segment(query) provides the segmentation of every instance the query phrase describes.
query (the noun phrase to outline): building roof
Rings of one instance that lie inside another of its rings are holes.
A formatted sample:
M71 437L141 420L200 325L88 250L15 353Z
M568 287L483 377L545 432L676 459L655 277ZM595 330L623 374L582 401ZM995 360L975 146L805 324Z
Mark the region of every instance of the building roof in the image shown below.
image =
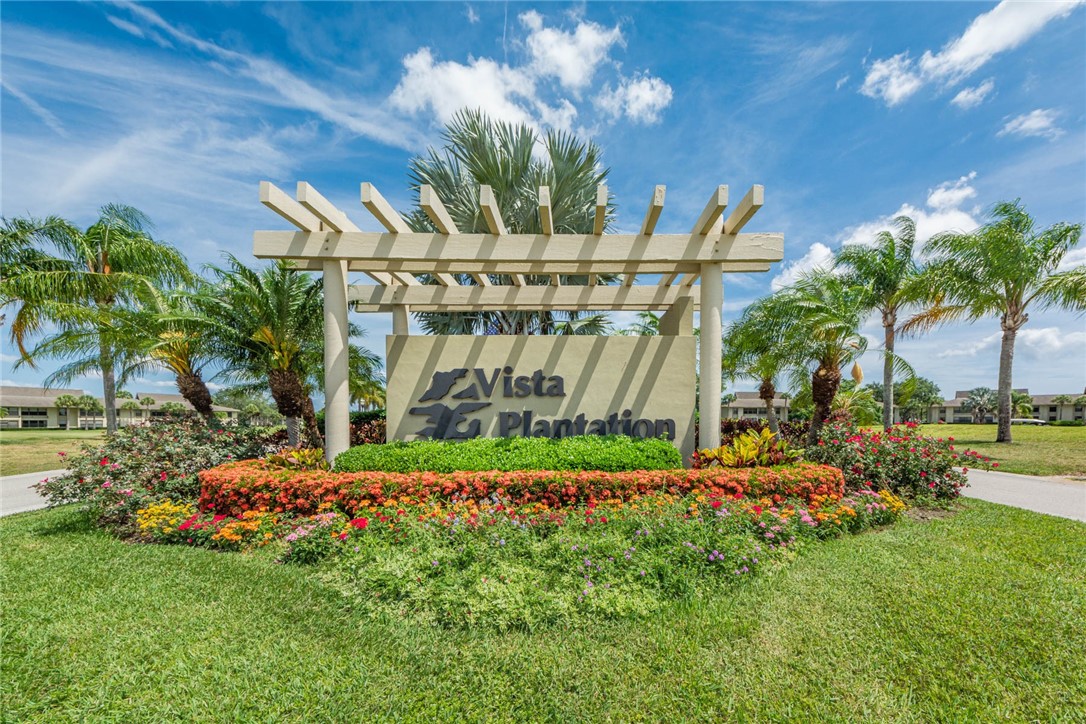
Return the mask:
M757 391L734 391L735 399L729 403L724 403L724 406L731 406L735 407L748 406L754 407L759 406L765 407ZM773 406L785 406L789 404L789 399L778 396L773 397Z
M77 397L84 395L84 390L61 388L49 388L5 385L0 387L0 406L7 407L55 407L55 400L62 395L71 395Z

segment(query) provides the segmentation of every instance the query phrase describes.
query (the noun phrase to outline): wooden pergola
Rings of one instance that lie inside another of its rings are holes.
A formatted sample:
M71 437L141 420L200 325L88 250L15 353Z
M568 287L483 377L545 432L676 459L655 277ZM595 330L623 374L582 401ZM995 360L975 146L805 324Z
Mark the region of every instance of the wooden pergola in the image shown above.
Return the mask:
M693 310L700 309L700 399L702 446L719 446L721 378L721 322L724 272L764 272L783 257L783 233L741 233L763 203L764 187L755 184L728 215L728 186L717 186L688 234L655 234L664 204L666 187L655 187L638 234L603 234L609 197L607 187L600 184L595 201L593 234L556 233L552 221L550 189L542 186L537 194L541 234L509 234L491 187L480 186L479 207L489 233L461 233L432 187L420 187L420 204L437 232L415 232L370 183L361 184L361 202L386 230L366 233L308 183L298 182L295 199L269 182L260 182L260 201L296 227L295 231L255 231L253 251L257 258L295 260L297 269L322 272L324 288L326 451L329 460L349 447L348 334L347 314L350 303L361 312L392 312L394 335L407 335L409 311L473 312L498 310L665 311L668 317L692 319ZM374 283L347 286L348 272L364 272ZM657 284L635 284L637 275L661 275ZM621 284L597 284L600 275L621 275ZM460 285L455 275L470 275L473 285ZM434 283L422 284L416 276L427 275Z

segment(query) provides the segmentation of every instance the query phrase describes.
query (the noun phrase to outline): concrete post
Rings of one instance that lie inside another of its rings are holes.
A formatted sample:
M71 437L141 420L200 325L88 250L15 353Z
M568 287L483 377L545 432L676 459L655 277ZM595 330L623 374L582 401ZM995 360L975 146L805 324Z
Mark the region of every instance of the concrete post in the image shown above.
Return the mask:
M409 308L405 305L397 305L393 307L393 335L407 335L409 328Z
M325 456L329 463L333 462L335 457L349 448L350 439L349 407L350 403L348 345L347 262L336 260L323 261L324 347L325 379Z
M720 421L721 412L722 316L723 292L722 263L701 264L700 303L700 397L699 401L700 429L699 448L718 448L721 444Z

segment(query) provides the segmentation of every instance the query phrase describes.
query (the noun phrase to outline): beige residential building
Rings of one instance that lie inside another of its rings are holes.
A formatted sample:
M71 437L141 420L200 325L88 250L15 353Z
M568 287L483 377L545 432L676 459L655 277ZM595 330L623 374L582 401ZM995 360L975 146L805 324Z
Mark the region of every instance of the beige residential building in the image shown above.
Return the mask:
M735 392L735 399L721 406L721 419L764 419L767 415L767 409L764 401L760 399L757 392L749 391ZM780 421L788 421L789 405L789 398L775 397L773 401L774 411Z
M1063 393L1031 395L1033 407L1031 418L1047 422L1084 420L1084 398L1086 394L1085 390L1080 393ZM931 422L964 423L973 423L973 417L971 412L962 408L971 390L957 390L953 398L931 407L930 418ZM996 422L997 410L992 410L984 419L985 424ZM1030 394L1028 388L1016 388L1014 392ZM1015 413L1014 418L1027 417Z
M57 403L57 399L65 395L79 398L86 394L83 390L71 389L12 386L0 386L0 404L3 414L0 418L0 428L101 429L105 427L105 414L99 411L73 408L62 408ZM179 394L153 393L138 393L134 399L117 399L117 410L118 424L122 426L141 423L169 415L168 411L161 408L169 403L180 404L190 411L194 408ZM233 408L213 406L213 410L226 420L237 421L240 412ZM141 403L148 400L154 401L149 406Z

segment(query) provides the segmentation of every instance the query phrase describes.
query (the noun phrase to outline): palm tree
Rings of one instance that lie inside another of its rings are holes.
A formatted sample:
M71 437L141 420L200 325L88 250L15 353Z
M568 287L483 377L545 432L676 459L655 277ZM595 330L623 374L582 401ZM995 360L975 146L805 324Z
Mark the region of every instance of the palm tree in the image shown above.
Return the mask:
M152 407L155 403L156 405L156 400L148 396L142 396L139 400L139 404L146 408L149 416L151 406Z
M132 363L134 372L143 372L152 367L165 368L174 374L178 391L209 424L214 420L212 396L203 378L203 368L216 361L209 329L214 323L206 317L194 300L197 293L187 290L174 290L153 296L137 309L119 316L118 327L127 340L127 346L138 351L138 359Z
M869 309L880 311L884 334L884 345L882 423L884 428L893 426L893 404L895 335L899 312L908 305L919 301L924 297L926 290L921 282L921 270L913 256L916 237L916 223L909 216L899 216L893 221L898 231L896 236L888 230L877 234L874 246L856 244L843 247L836 255L835 265L845 270L850 283L864 286L870 290Z
M1011 397L1011 406L1013 417L1022 417L1033 418L1033 398L1027 393L1012 390Z
M728 326L723 339L722 372L733 381L739 377L751 377L759 380L759 398L766 404L768 428L776 434L780 429L774 405L777 381L784 372L800 363L796 346L781 334L782 327L768 312L767 305L755 304L748 307L738 321Z
M832 408L835 412L845 412L857 425L872 425L878 422L883 406L876 400L870 387L860 385L851 380L845 380L841 385L833 401Z
M85 414L89 417L96 421L99 414L103 413L104 409L103 403L99 400L90 395L82 395L76 398L77 407L79 408L81 417Z
M777 324L779 337L797 362L792 371L801 376L810 373L811 396L814 410L807 444L816 444L822 426L831 413L833 401L841 384L843 367L856 361L866 349L867 342L859 330L867 313L871 290L854 284L843 278L828 272L816 272L802 278L794 284L754 303L754 313ZM862 380L858 365L854 363L853 376ZM802 388L802 380L796 378L794 388Z
M132 399L126 399L118 407L119 410L136 411L140 410L140 404L136 400ZM135 418L130 416L130 422Z
M928 271L929 307L911 319L905 326L907 330L925 330L947 322L961 320L975 321L993 315L1000 315L1002 333L998 385L998 415L997 442L1011 442L1011 398L1013 354L1017 333L1028 320L1031 306L1079 311L1086 309L1086 264L1061 272L1057 271L1066 253L1079 242L1082 225L1060 222L1040 231L1019 200L995 204L987 224L973 233L949 233L938 235L929 242L928 249L932 257Z
M71 417L70 410L79 408L79 404L80 400L77 396L69 394L62 394L55 399L54 403L59 410L66 410L68 411L65 416L70 426L70 421Z
M661 316L651 311L642 311L637 313L637 320L628 326L617 332L618 336L658 336L660 333L660 328Z
M170 245L156 241L149 235L150 221L143 213L130 206L112 204L101 207L98 220L84 231L58 216L40 220L25 219L4 224L5 256L24 256L29 244L40 251L33 259L25 260L12 276L3 278L0 301L19 305L9 333L22 354L15 367L25 364L35 367L35 358L43 357L73 360L46 378L46 385L66 381L95 370L102 373L107 431L117 430L116 409L117 367L122 367L121 383L124 379L124 367L131 352L114 330L114 315L117 310L154 295L157 289L170 287L192 278L182 254ZM50 323L58 329L28 352L25 345L30 336L43 330ZM58 256L46 256L40 250L49 246Z
M369 352L352 345L348 350L349 364L349 387L351 402L357 404L362 411L364 405L368 409L377 409L385 405L385 393L384 378L380 371L380 360L376 356Z
M555 233L592 233L597 186L605 181L609 170L602 166L601 149L593 143L584 143L567 133L549 130L541 137L530 126L492 121L480 111L460 111L441 134L446 146L439 151L432 148L410 162L410 180L418 201L421 185L430 185L442 200L461 233L486 233L487 227L479 205L479 186L488 184L494 191L508 233L542 233L538 211L538 190L542 185L550 188L552 216ZM416 315L427 334L600 334L608 328L606 315L588 315L579 312L493 311L474 313L425 313ZM420 207L407 216L407 223L420 232L436 230ZM537 285L551 283L549 276L528 276L525 283ZM583 284L587 277L562 275L561 282ZM468 275L457 275L460 284L471 285L477 283ZM614 205L609 206L606 221L609 227L614 213ZM601 274L599 282L612 281L615 277ZM508 283L509 279L494 276L493 280Z
M998 394L990 388L984 387L979 387L971 390L961 406L962 410L972 413L973 421L976 424L983 423L985 417L994 409L998 406Z
M320 359L323 348L323 309L321 281L308 274L295 272L292 262L281 260L261 270L248 268L232 255L228 255L226 268L210 267L215 283L193 300L209 322L206 330L212 348L224 365L223 374L245 383L266 382L279 412L286 418L291 445L299 443L298 420L304 420L306 442L314 448L322 445L307 381L313 370L313 360Z

